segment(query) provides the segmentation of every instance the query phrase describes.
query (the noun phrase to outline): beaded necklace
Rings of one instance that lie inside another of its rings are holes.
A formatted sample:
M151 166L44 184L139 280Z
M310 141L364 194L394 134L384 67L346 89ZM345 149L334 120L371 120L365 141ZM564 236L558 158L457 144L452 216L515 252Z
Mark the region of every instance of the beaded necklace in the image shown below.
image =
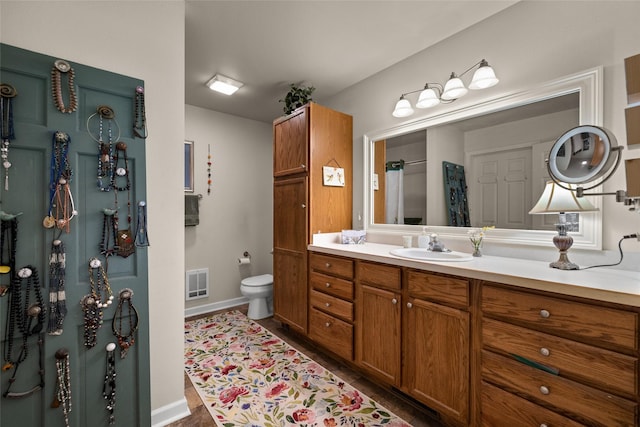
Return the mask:
M52 93L55 106L61 113L71 113L76 111L78 104L74 82L75 76L75 72L68 62L60 59L57 59L54 63L51 73L52 79ZM61 79L62 74L67 75L67 84L69 95L69 106L66 107L63 99Z
M124 288L119 293L119 302L112 320L112 330L118 341L120 348L120 355L123 360L126 356L128 351L135 343L135 339L134 337L139 325L139 318L137 310L132 302L133 292L130 288ZM128 326L123 327L123 318L128 317ZM127 307L127 312L125 316L124 309L125 304Z
M114 350L116 346L113 342L106 345L106 362L105 377L103 387L103 398L107 401L106 408L109 414L109 425L115 424L115 417L114 412L115 406L116 384L116 371Z
M100 191L106 192L110 191L114 172L113 145L113 124L117 129L117 135L115 138L116 142L120 137L120 129L115 117L114 110L110 107L105 105L97 106L97 111L87 119L87 130L90 135L98 144L98 156L97 179L97 185ZM97 137L91 132L91 121L94 116L98 116L98 130ZM104 141L104 121L107 120L107 142Z
M9 160L9 151L10 141L15 139L13 112L13 98L17 95L17 91L9 84L0 84L0 113L1 129L0 136L1 140L0 151L0 156L2 159L2 164L5 171L5 182L4 187L7 192L9 189L9 168L11 167L11 163Z
M98 308L96 299L92 294L87 294L81 299L80 304L83 312L84 330L84 344L86 348L90 348L94 347L97 341L97 332L103 321L103 314L102 310Z
M65 426L69 427L69 413L72 409L71 394L70 369L69 351L65 348L61 348L55 352L56 366L56 390L54 399L51 405L54 409L62 406L64 416Z
M52 143L52 151L50 165L49 200L49 207L48 214L43 221L43 227L50 228L57 226L60 230L64 229L68 233L70 230L70 222L77 214L70 186L71 177L73 173L68 160L68 154L70 142L70 138L68 134L60 131L53 132Z
M64 245L61 240L56 239L52 243L49 264L50 292L49 290L49 314L48 331L49 335L61 335L63 331L63 325L64 319L67 313L65 287L66 265L66 257Z
M105 208L103 211L103 223L101 241L99 246L100 252L106 258L113 255L117 252L117 224L116 211L114 210Z
M114 298L106 272L100 260L96 258L91 258L89 264L89 276L91 288L91 295L96 299L98 308L100 309L109 307L113 303ZM104 294L104 300L103 297L103 292Z
M135 252L134 237L131 231L131 224L132 220L131 209L131 188L129 166L127 154L127 145L123 142L116 143L116 150L114 156L114 164L115 172L112 176L111 186L114 190L114 197L115 209L114 220L117 233L117 255L126 258ZM123 191L127 191L127 229L119 230L118 203L118 194ZM119 185L118 180L124 179L124 185ZM123 167L118 165L122 156Z
M141 86L137 86L135 91L134 110L134 117L133 132L136 137L145 139L148 135L146 127L146 118L145 107L144 88Z
M27 265L19 270L13 279L10 291L10 295L7 326L5 336L5 346L3 371L14 368L9 384L3 396L16 398L28 396L44 386L43 351L43 340L41 332L43 328L45 313L42 295L40 291L39 280L37 270L32 265ZM40 383L29 391L16 393L9 392L14 382L19 366L29 355L28 338L38 333L38 340L40 356ZM13 355L13 343L17 330L22 334L22 344L18 356ZM36 301L30 305L30 298L33 290ZM24 292L24 303L22 302L23 286L22 281L25 281ZM37 324L32 327L33 319L37 319Z

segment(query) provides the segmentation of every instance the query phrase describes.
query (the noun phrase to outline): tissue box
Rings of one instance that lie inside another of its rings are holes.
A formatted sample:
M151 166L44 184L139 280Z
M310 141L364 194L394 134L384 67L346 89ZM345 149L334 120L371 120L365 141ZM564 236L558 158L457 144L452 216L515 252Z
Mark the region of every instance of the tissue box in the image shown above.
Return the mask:
M366 230L342 230L341 234L342 244L364 244L366 240Z

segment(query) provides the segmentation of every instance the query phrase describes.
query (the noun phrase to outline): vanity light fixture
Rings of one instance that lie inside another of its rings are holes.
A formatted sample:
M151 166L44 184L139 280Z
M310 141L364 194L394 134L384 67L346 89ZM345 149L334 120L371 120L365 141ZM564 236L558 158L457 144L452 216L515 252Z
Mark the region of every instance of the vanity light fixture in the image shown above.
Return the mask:
M577 196L575 191L571 191L572 189L571 184L560 185L554 181L548 181L542 194L539 200L528 214L559 214L559 221L555 228L558 230L558 235L554 236L553 243L559 251L560 255L558 260L549 264L550 267L565 270L574 270L579 269L579 266L569 261L567 253L573 243L573 238L567 234L566 213L579 212L591 212L599 210L590 203L586 198Z
M206 84L210 89L227 95L231 95L244 85L243 83L220 74L215 74Z
M450 103L463 96L467 93L469 89L475 90L488 88L496 85L499 81L493 69L484 58L459 75L453 72L444 86L438 83L426 83L423 88L409 92L403 93L398 101L392 114L395 117L406 117L412 115L414 111L409 100L404 96L414 93L420 92L415 108L427 108L432 107L441 103ZM467 88L461 78L463 76L477 67L467 90Z

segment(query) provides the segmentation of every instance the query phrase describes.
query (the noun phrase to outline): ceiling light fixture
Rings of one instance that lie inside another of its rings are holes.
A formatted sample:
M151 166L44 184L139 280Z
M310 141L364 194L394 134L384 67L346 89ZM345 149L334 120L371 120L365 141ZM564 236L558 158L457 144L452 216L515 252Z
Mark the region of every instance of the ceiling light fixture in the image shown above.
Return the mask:
M243 83L225 76L219 74L215 74L206 84L210 89L227 95L231 95L244 85Z
M444 86L438 83L426 83L423 88L413 91L403 93L398 101L392 114L395 117L406 117L412 115L414 111L409 101L404 96L414 93L421 92L415 107L422 109L432 107L441 103L450 103L463 96L467 93L469 89L475 90L488 88L496 85L499 81L493 69L484 58L475 64L459 75L453 72ZM467 90L461 78L464 75L476 67L477 68Z

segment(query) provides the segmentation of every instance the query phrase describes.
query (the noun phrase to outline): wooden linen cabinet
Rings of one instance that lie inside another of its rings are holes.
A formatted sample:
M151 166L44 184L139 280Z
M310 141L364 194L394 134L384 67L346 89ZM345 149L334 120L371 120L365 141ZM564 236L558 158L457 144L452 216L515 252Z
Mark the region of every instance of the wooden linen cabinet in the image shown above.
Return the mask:
M313 103L309 103L286 116L276 119L273 124L274 230L273 264L274 280L274 318L294 330L306 335L308 331L308 318L309 304L307 247L314 233L336 232L351 228L352 202L352 116ZM323 185L323 166L340 167L344 174L344 186Z

